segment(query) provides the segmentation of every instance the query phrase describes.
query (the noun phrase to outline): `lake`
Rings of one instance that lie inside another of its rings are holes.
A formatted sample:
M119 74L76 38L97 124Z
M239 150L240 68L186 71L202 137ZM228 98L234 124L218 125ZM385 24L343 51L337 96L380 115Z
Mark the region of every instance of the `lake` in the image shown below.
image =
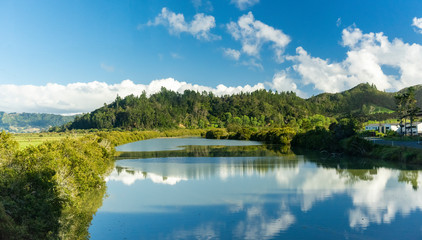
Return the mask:
M421 181L419 170L403 170L392 167L369 165L366 159L339 159L315 155L297 155L285 150L262 145L257 142L214 140L195 138L171 138L146 140L121 146L116 149L123 152L115 164L115 168L107 178L107 196L94 217L89 231L92 239L422 239L422 192L419 188Z

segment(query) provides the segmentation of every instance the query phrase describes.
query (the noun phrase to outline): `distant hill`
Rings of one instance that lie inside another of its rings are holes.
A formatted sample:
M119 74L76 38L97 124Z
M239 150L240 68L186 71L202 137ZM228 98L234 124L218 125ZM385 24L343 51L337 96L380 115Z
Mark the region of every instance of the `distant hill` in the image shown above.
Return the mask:
M18 133L29 132L38 132L43 130L47 130L53 126L60 126L74 120L75 116L65 116L50 114L28 113L10 113L0 112L0 131L4 130L8 132Z
M310 98L306 100L316 106L318 112L322 114L335 116L336 115L352 114L363 115L390 113L394 112L396 108L396 104L394 98L395 93L390 93L377 90L376 85L364 84L360 84L353 88L340 93L331 94L329 93L324 93Z
M422 85L416 85L411 87L413 87L414 88L415 92L415 97L417 101L417 106L422 109ZM407 92L408 88L405 88L399 91L397 92L399 93L403 93Z
M360 84L353 88L336 94L325 93L306 99L299 98L294 92L275 92L264 90L260 90L250 93L243 93L234 95L218 96L205 92L199 93L188 89L182 94L164 89L160 92L147 97L144 92L137 95L131 95L124 98L117 97L115 101L92 112L76 117L74 121L63 126L61 130L69 129L147 129L184 127L189 128L200 128L208 126L224 127L231 125L238 125L258 127L270 125L274 126L297 125L305 118L318 114L330 117L348 117L352 116L363 120L381 120L397 117L395 112L396 108L394 97L396 93L390 93L378 90L374 85L366 84ZM422 87L417 87L417 98L422 106Z

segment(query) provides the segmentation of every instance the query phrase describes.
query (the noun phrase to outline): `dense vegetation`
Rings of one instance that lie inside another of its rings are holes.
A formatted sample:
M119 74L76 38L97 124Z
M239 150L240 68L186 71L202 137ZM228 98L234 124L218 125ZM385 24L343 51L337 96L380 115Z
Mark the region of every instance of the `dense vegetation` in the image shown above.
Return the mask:
M104 177L113 168L114 154L114 146L119 144L156 137L166 137L186 135L200 135L203 130L176 130L164 132L153 131L143 132L100 132L79 137L69 137L56 141L48 141L36 146L30 146L21 150L11 134L0 132L0 239L84 239L88 237L88 228L95 212L101 205L106 189Z
M228 96L216 96L211 93L203 92L203 93L187 90L182 94L167 90L163 88L161 92L152 95L148 97L145 93L141 93L137 96L131 95L124 98L117 97L113 103L104 106L90 113L77 117L74 121L59 128L53 128L52 131L59 131L75 129L122 129L126 130L135 129L192 128L198 128L215 127L220 128L234 125L246 127L289 127L296 128L301 126L303 120L317 114L335 118L351 116L363 120L397 118L394 112L396 108L394 94L378 91L374 86L367 84L361 84L350 90L336 94L323 94L307 99L302 99L292 92L275 92L264 90L260 90L250 93L244 93Z
M329 125L322 125L321 122L311 125L312 127L306 130L287 127L279 128L265 128L261 129L251 128L219 129L210 129L205 134L205 138L216 139L227 139L250 140L262 141L270 144L274 144L287 147L288 149L292 148L294 152L301 152L302 149L313 150L323 155L323 157L336 158L346 156L352 156L372 159L414 164L422 165L422 150L403 147L396 147L374 144L359 136L366 132L359 132L361 125L356 119L351 118L343 118L338 121L330 122L325 122Z
M1 135L2 157L1 156L0 183L1 221L0 232L3 239L55 239L59 237L69 239L79 239L88 234L87 230L93 214L100 205L96 200L86 204L93 199L101 199L104 193L105 185L103 178L112 165L112 148L106 146L105 141L96 136L91 136L78 139L69 139L53 142L47 142L36 147L29 147L22 151L17 151L17 144L4 131ZM99 197L93 197L99 194Z
M314 105L319 113L325 115L332 115L341 116L352 115L356 117L377 118L384 118L390 115L396 108L396 104L394 98L395 94L379 91L374 85L364 84L359 84L359 85L349 90L335 94L325 93L309 98L308 101Z
M10 132L38 132L42 130L47 130L53 126L59 126L74 120L74 116L65 116L50 114L26 113L10 113L0 112L0 130L4 130Z
M53 131L63 131L77 129L90 129L95 132L99 129L129 130L140 129L170 129L175 128L208 129L205 138L254 140L263 141L276 144L289 145L322 151L343 153L359 156L377 157L379 152L356 135L357 131L362 128L362 123L372 120L381 121L391 119L409 118L412 122L419 111L417 98L422 96L422 88L417 86L402 90L398 93L388 93L377 90L374 85L366 84L361 84L349 90L335 94L322 94L306 99L302 99L292 92L273 92L264 90L221 97L206 92L202 93L186 90L183 94L169 91L164 88L159 92L148 97L144 92L138 96L132 95L125 98L117 97L114 102L87 114L77 117L74 121L63 126L51 129ZM412 160L416 154L411 156L391 157L386 158L402 160ZM401 104L396 100L403 95Z

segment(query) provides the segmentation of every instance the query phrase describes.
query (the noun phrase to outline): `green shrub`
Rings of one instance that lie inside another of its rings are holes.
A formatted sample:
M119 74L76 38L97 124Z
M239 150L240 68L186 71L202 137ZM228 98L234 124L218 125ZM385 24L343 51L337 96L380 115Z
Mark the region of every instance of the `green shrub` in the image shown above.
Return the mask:
M205 137L208 139L227 139L228 137L228 132L224 129L213 129L206 132Z
M377 131L374 133L376 133L376 137L381 137L381 138L385 136L385 134Z

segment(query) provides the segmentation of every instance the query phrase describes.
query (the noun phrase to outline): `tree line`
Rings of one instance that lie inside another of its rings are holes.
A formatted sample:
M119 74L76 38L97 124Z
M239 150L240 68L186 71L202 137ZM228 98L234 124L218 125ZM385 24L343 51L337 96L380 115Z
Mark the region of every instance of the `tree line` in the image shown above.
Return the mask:
M290 127L295 128L307 125L310 117L317 115L336 118L352 116L363 120L395 118L395 108L394 95L377 90L373 85L361 84L350 90L336 94L323 94L307 99L300 98L293 92L276 92L265 90L260 90L250 93L242 93L233 95L217 96L211 93L187 90L182 93L175 92L162 88L160 92L147 97L145 91L139 95L130 95L124 98L117 96L115 101L92 112L76 117L74 121L59 127L52 128L51 131L62 131L76 129L102 129L133 130L184 128L202 128L213 127L220 128L233 126L254 127Z

